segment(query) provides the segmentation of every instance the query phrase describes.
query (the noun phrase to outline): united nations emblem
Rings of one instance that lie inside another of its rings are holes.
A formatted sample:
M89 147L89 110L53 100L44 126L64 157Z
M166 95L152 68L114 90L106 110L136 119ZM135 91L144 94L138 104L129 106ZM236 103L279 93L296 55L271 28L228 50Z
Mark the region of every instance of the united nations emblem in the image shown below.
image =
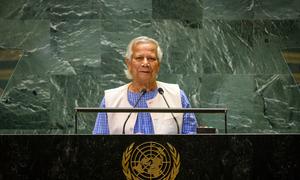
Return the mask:
M167 143L167 148L160 144L156 142L146 142L139 145L134 146L135 143L133 143L124 151L122 161L123 172L128 180L141 180L139 179L148 180L174 180L177 175L179 171L180 165L180 155L176 150L171 144Z

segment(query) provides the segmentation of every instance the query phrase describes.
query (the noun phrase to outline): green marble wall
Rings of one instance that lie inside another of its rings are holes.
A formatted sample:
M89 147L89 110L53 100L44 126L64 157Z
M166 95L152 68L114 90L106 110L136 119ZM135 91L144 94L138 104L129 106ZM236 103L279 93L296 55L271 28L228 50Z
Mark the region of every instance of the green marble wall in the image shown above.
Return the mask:
M119 86L128 82L123 73L124 63L123 58L127 44L132 38L142 35L150 36L160 41L164 54L159 80L179 84L189 97L193 107L229 107L228 132L265 133L300 132L300 94L299 89L281 53L284 48L300 48L300 2L296 0L266 0L262 2L255 0L128 0L40 0L0 0L0 49L20 49L25 52L19 61L12 76L7 84L0 103L0 133L52 133L73 133L74 123L74 106L97 107L103 95L103 90ZM198 115L199 123L218 128L220 132L224 131L222 115ZM80 114L79 132L90 134L97 114Z

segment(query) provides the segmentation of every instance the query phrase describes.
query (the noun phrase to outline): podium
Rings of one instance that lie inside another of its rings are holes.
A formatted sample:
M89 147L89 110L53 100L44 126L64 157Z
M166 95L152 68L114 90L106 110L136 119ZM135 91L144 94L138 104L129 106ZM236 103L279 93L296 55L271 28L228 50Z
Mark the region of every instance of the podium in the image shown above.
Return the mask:
M105 179L109 180L114 179L126 179L126 175L134 177L142 177L150 179L155 179L154 177L162 176L171 178L175 176L177 180L186 179L300 179L299 149L298 149L300 141L298 134L270 135L215 134L211 135L167 135L163 136L155 135L37 135L0 135L0 179ZM155 155L160 156L157 160Z

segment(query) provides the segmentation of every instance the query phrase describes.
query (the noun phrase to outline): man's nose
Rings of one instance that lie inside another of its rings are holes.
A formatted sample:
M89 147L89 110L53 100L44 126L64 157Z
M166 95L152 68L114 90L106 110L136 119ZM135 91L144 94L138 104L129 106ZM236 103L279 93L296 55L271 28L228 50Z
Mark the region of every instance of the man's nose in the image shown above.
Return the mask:
M142 67L149 67L150 65L149 61L148 63L148 58L146 57L144 57L142 61L142 65L141 63Z
M145 63L149 62L148 61L148 58L146 57L144 57L142 62Z
M144 57L142 61L143 64L149 64L149 59L146 57Z

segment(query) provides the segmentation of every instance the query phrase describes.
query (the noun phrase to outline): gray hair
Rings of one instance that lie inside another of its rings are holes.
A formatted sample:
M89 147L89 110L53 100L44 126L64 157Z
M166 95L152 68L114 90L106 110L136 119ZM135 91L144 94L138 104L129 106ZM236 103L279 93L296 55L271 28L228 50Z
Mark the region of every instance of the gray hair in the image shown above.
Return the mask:
M127 59L130 61L131 61L132 57L132 48L138 43L144 43L149 42L154 43L157 47L156 51L157 53L157 57L160 64L162 59L163 53L160 47L158 42L155 40L146 36L142 36L132 39L128 45L125 57ZM128 79L132 79L132 77L129 71L128 72L128 68L127 68L125 69L124 70L125 74Z

